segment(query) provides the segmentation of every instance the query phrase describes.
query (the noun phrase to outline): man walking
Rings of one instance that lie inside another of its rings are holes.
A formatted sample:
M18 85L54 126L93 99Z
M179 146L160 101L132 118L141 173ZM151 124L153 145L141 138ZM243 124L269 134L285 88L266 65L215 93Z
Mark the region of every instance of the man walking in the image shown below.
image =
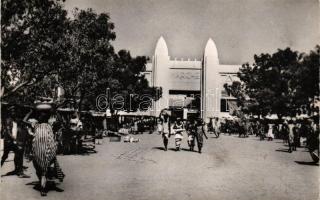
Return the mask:
M207 140L208 138L204 130L203 124L203 120L202 119L198 119L196 127L196 131L195 138L197 142L198 147L198 151L201 155L202 152L203 142L203 137L204 135Z
M21 118L17 116L16 111L14 107L11 107L10 109L9 107L10 115L5 121L3 132L4 136L4 150L3 155L1 159L1 167L2 167L7 158L10 151L14 151L15 154L14 159L14 163L15 167L14 171L7 173L7 175L16 175L21 178L30 178L30 176L24 174L23 169L23 158L24 152L27 136L27 131L25 127L22 123L22 122Z

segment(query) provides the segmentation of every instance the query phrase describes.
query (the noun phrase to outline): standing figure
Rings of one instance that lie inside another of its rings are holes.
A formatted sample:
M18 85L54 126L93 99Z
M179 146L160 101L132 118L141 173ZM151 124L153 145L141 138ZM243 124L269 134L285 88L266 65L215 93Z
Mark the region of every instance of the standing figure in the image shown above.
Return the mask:
M18 117L16 111L14 107L11 107L10 112L10 116L5 121L5 123L3 127L4 141L4 147L3 154L1 160L1 165L2 167L5 161L8 157L9 152L12 151L15 153L14 158L14 164L15 168L14 171L8 173L7 175L16 175L20 178L29 178L30 176L24 174L23 169L23 157L27 139L27 130L24 125L23 125L20 117Z
M134 120L133 127L133 132L134 134L138 134L138 120L136 120L135 122Z
M264 123L260 123L259 126L259 131L258 131L260 138L260 140L264 140L265 136L265 128Z
M246 132L245 125L243 121L237 121L236 124L239 134L239 137L242 137L242 135L245 139L246 135Z
M280 133L283 140L283 142L284 144L288 143L289 133L289 129L288 122L285 120L280 129Z
M280 124L276 123L273 128L273 132L276 139L280 139Z
M158 119L157 130L159 135L162 135L163 131L163 119L161 118Z
M273 127L275 126L272 124L268 124L268 131L267 135L268 141L272 141L274 138Z
M249 122L249 129L248 134L250 135L254 135L254 122L250 121L252 122Z
M312 120L310 124L310 136L308 138L308 146L309 152L314 162L319 162L319 125L318 123L314 123L314 120Z
M211 134L214 133L214 130L212 118L210 118L210 120L208 124L207 125L207 132Z
M62 183L64 176L62 171L56 158L57 146L51 126L48 121L50 114L50 110L39 110L39 118L37 123L30 124L34 130L34 137L32 145L33 159L33 164L35 168L40 183L41 189L40 187L41 196L47 196L47 191L46 184L48 175L47 173L50 165L54 164L55 171L55 175ZM27 121L32 112L31 110L25 117L24 120L26 123L30 123Z
M216 136L216 138L218 138L220 134L220 124L218 116L215 120L214 128L214 132Z
M300 142L300 135L301 125L300 123L296 123L295 125L294 138L294 144L295 148L298 147L302 146L301 145Z
M259 135L260 130L260 126L261 126L259 121L257 120L255 123L254 128L254 132L257 138Z
M143 120L139 120L138 123L138 134L143 134L144 132L144 121Z
M288 126L289 130L288 137L288 145L289 147L288 152L290 153L296 149L294 145L294 136L295 126L292 121L290 121Z
M183 134L184 128L183 123L180 118L178 118L176 123L175 124L173 128L175 131L175 141L176 151L180 151L181 143L183 138Z
M200 153L202 152L203 142L203 136L205 136L207 140L208 138L204 130L203 124L203 120L202 119L198 119L196 126L196 131L195 138L197 141L198 148L198 152Z
M188 121L186 126L186 130L188 135L188 144L190 151L194 151L195 142L196 126L196 121L194 120L192 121Z
M70 128L69 133L71 138L71 151L75 153L79 153L79 151L81 148L80 140L81 136L80 131L82 130L83 126L83 124L80 119L79 116L80 112L78 115L76 112L74 112L70 120L69 125L70 123Z
M162 134L163 142L165 149L163 150L167 151L168 142L171 132L171 128L169 115L164 115L163 118L163 130Z

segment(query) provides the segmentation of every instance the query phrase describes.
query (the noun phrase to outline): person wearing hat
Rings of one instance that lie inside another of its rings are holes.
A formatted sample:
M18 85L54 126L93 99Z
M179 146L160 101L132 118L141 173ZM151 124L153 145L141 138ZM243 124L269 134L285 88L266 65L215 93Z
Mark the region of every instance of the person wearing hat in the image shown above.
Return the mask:
M16 175L20 178L30 178L30 176L24 174L23 169L23 158L24 152L27 136L27 131L19 116L18 116L16 112L16 108L13 106L9 108L9 113L10 111L9 117L5 120L3 129L4 139L4 150L3 155L1 159L1 168L8 157L9 152L12 151L15 153L14 160L14 164L15 168L14 171L7 173L7 175Z
M29 116L32 114L32 110L25 116L24 121L30 125L33 129L34 136L32 145L33 159L33 164L36 170L36 173L39 179L40 183L40 188L41 196L47 196L47 190L46 186L47 178L48 174L47 173L50 165L54 164L55 172L56 172L55 176L62 182L64 177L63 173L56 158L57 146L51 126L48 122L52 106L44 104L40 104L36 106L36 110L38 114L38 122L34 123L30 123L28 120Z
M201 153L202 153L203 141L203 137L204 135L207 140L208 138L204 130L204 124L202 119L198 119L197 121L196 130L195 138L197 142L198 148L198 152Z

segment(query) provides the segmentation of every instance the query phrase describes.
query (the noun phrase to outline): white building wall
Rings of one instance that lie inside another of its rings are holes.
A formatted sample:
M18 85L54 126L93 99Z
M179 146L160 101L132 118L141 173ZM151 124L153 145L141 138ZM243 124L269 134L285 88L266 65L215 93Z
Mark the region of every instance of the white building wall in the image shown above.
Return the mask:
M162 88L162 98L153 104L151 112L153 116L158 116L161 110L169 107L169 90L188 90L197 91L201 90L201 94L202 98L201 105L202 110L201 115L207 122L210 118L223 116L227 113L221 113L220 108L221 90L223 90L223 85L226 77L222 77L223 73L236 75L235 74L239 69L240 65L222 65L219 63L218 52L215 44L213 40L209 39L205 47L203 61L193 60L176 60L178 59L170 60L170 59L166 43L163 37L160 37L156 44L155 53L153 57L152 62L147 64L147 69L145 75L151 86L160 87Z

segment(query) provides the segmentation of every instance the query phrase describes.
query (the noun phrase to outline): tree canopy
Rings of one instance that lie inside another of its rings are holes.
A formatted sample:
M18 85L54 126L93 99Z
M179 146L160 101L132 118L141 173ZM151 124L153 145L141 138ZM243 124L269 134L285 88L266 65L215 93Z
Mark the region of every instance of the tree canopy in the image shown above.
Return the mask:
M318 45L315 49L308 54L304 54L293 51L289 48L283 50L279 49L275 54L266 54L254 55L254 63L251 65L248 63L242 65L238 74L240 80L229 85L225 85L226 90L237 98L238 104L244 113L264 116L268 114L277 114L280 119L283 116L291 116L295 115L297 111L304 110L301 112L310 112L313 110L310 106L316 97L319 97L319 61L320 57Z
M63 9L60 1L49 0L45 1L35 0L23 0L19 1L9 0L5 0L1 2L1 28L2 32L1 37L1 50L2 54L1 63L1 94L2 98L9 99L20 100L26 102L38 95L48 92L48 87L41 90L32 89L42 84L47 77L55 73L59 66L63 64L62 56L59 50L59 41L63 36L66 30L67 16L67 12Z
M41 0L23 1L3 0L1 9L2 21L1 25L2 31L2 41L1 46L2 54L1 69L1 100L11 101L28 104L40 97L54 97L54 91L58 86L63 88L67 99L72 99L75 103L76 107L81 109L84 105L88 108L95 109L96 97L100 94L105 93L107 88L117 99L121 95L125 102L122 110L130 111L137 110L138 104L142 102L141 95L147 94L152 99L156 99L155 88L150 88L143 74L148 59L144 56L132 57L127 49L115 53L112 43L116 38L114 30L114 24L110 21L110 16L106 13L97 14L92 9L84 10L74 9L72 18L68 17L67 12L63 7L63 1L55 0ZM132 95L141 97L131 99Z

